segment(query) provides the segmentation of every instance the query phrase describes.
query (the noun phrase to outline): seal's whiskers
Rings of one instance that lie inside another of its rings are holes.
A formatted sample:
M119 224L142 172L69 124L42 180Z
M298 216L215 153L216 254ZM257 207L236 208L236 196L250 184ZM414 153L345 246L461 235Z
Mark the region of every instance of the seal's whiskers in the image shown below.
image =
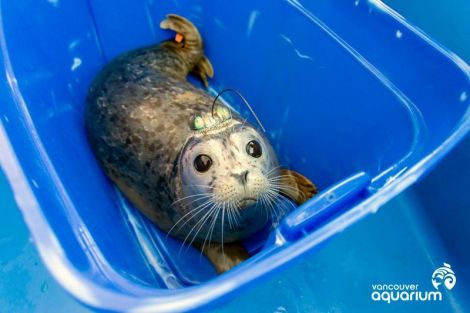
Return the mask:
M269 179L270 175L271 174L275 172L273 171L280 169L281 167L281 165L277 165L279 166L276 166L269 170L266 174L266 175Z
M232 212L232 204L230 201L227 205L227 217L229 225L229 228L232 229L233 229L233 225Z
M210 198L210 199L203 203L197 207L189 211L178 220L172 227L168 232L167 235L167 237L177 225L188 216L188 215L193 214L190 218L186 220L184 224L181 225L178 229L178 231L187 223L193 218L201 212L203 212L203 210L209 206L214 203L212 198Z
M206 222L212 213L216 211L218 206L217 203L213 203L209 210L205 213L203 217L194 225L193 226L187 234L183 241L183 242L179 250L179 254L180 254L182 249L194 230L200 225L202 226L197 230L196 234L197 236L197 234L201 228ZM188 246L189 249L190 245L190 243Z
M265 223L267 223L269 219L269 212L267 208L267 204L265 199L265 195L263 193L259 198L258 196L257 204L262 208L265 213L266 218L265 219Z
M202 257L202 254L204 250L207 239L208 241L209 248L211 242L213 230L217 219L220 208L220 203L218 206L217 212L213 212L215 216L211 222L208 232L206 234L201 251L200 258Z
M201 196L201 198L198 198L192 202L197 201L203 198L211 197L212 195L209 193L200 193L198 194L190 195L183 198L177 200L172 203L171 206L172 206L182 201L187 200L187 199L196 197Z
M224 267L226 266L226 256L224 250L224 225L225 207L225 202L222 208L222 213L221 228L222 226L221 235L221 244L222 252Z
M218 213L220 209L220 204L218 203L214 203L214 208L212 208L207 212L206 213L201 220L197 222L195 226L199 224L199 228L197 229L195 234L193 235L191 240L187 248L188 249L192 244L196 238L198 234L206 223L208 221L212 222L211 218L216 219L218 215ZM194 228L193 226L193 229L187 234L189 235L193 232ZM187 239L185 238L183 245Z
M276 189L273 190L274 187L270 188L272 189L268 189L266 193L265 192L266 199L268 203L268 207L274 215L274 223L278 223L282 217L283 217L284 213L279 206L280 201L278 201L279 198L279 194Z
M198 184L191 184L187 185L183 185L181 186L188 187L203 187L209 189L215 189L215 187L206 185Z

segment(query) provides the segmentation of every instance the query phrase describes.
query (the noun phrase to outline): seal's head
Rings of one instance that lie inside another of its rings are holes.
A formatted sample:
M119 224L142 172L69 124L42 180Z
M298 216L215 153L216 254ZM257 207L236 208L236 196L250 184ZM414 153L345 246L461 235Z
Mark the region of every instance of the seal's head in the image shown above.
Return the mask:
M183 233L197 241L206 240L222 242L229 242L241 239L261 229L266 225L270 202L277 196L278 190L277 180L279 175L278 162L272 147L266 137L254 127L237 117L232 117L229 110L224 107L218 107L214 115L204 114L197 116L190 121L193 134L188 140L179 158L179 173L182 186L182 197L178 209L182 210L179 215L184 217Z

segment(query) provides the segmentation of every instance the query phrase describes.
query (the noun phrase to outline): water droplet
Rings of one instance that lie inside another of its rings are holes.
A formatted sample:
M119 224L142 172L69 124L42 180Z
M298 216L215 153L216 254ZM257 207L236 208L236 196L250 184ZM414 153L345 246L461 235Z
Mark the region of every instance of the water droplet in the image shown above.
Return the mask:
M288 312L286 308L284 306L280 306L273 312L276 313L284 313Z
M396 34L396 38L398 39L402 38L403 35L401 31L399 30L397 30L395 36Z
M332 202L334 201L336 197L334 193L329 193L326 197L327 201Z
M465 91L463 92L462 92L460 96L460 100L461 102L465 102L468 98L467 92Z
M259 11L255 10L253 11L252 11L249 17L247 29L246 33L246 37L249 38L251 34L253 28L256 20L260 13Z
M74 39L76 40L72 40L69 44L68 48L70 51L74 49L79 45L80 41L80 39Z
M57 7L59 3L59 0L47 0L52 6Z
M41 285L40 289L43 293L47 291L49 286L48 285L47 281L44 281Z
M71 70L73 71L77 69L82 63L82 60L79 58L75 57L73 60L73 65L72 63Z
M358 6L360 2L359 0L356 0L354 4L356 5L354 6Z

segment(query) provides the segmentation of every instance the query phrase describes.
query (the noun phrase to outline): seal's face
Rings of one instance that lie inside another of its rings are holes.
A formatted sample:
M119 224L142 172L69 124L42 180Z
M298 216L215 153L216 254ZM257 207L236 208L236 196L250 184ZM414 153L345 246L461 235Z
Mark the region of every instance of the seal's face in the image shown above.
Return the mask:
M184 201L181 201L180 209L193 218L187 222L190 229L199 223L200 229L196 235L196 239L207 239L212 228L211 240L228 242L239 239L255 232L264 226L267 220L268 202L277 196L276 180L278 176L278 162L274 151L266 138L250 125L233 120L224 129L194 137L187 144L180 158L180 171ZM221 239L218 235L226 237Z

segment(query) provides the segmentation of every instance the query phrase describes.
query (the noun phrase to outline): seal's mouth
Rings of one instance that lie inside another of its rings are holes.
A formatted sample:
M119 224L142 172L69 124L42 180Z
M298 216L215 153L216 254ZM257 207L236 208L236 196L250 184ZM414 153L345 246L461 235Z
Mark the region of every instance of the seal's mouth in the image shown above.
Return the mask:
M252 197L245 197L247 198L243 198L240 202L240 206L241 208L245 208L252 205L256 203L257 199L256 199Z

